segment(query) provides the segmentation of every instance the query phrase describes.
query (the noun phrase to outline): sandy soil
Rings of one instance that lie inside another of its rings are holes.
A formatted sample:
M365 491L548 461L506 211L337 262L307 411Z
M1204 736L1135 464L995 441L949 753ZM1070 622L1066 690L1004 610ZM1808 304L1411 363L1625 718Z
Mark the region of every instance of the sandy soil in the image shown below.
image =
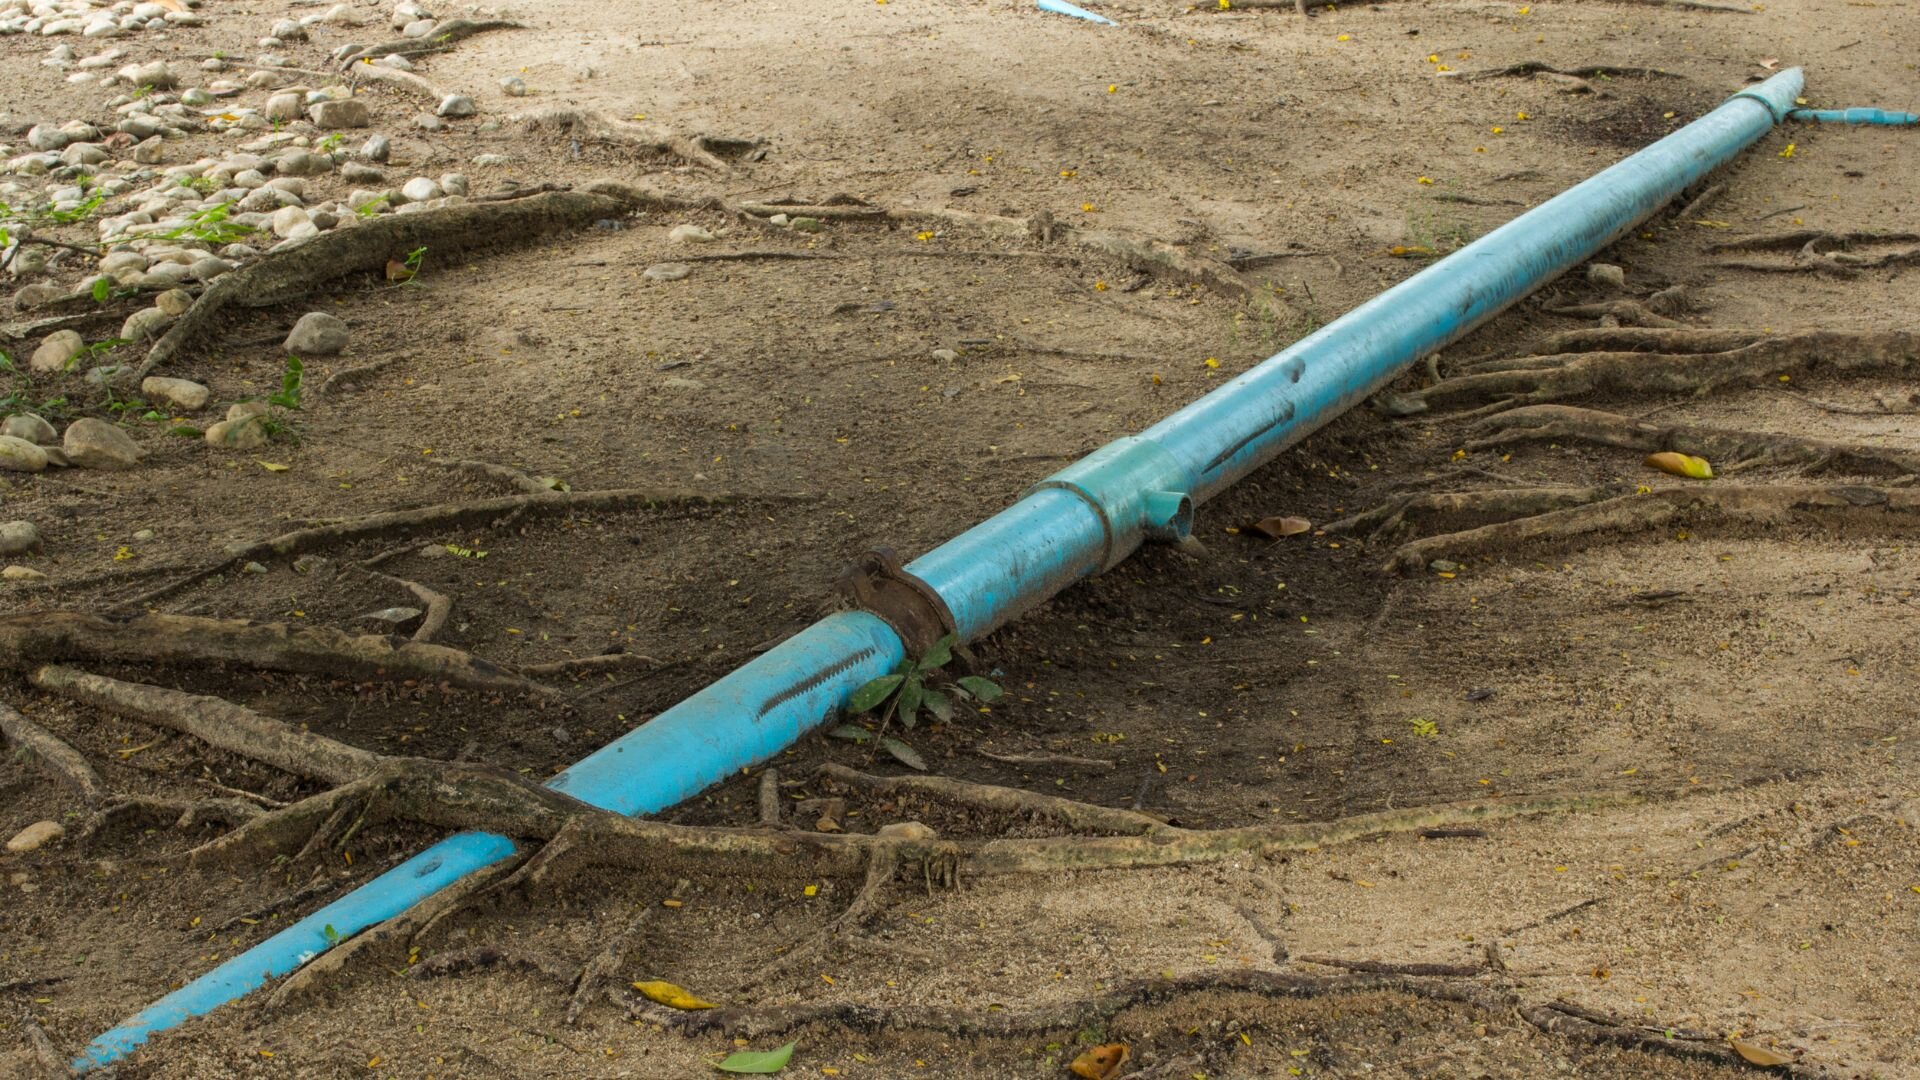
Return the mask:
M407 286L357 274L298 304L238 312L166 372L206 383L222 406L278 386L283 333L306 310L334 312L353 328L346 354L309 362L308 391L339 370L384 362L357 390L306 395L290 438L254 452L220 451L123 414L147 458L132 472L0 473L9 516L38 524L45 584L7 584L6 611L106 610L226 548L309 522L503 493L441 460L488 460L587 489L638 485L737 496L736 503L423 534L380 568L455 599L441 642L513 665L629 649L660 666L566 685L567 707L259 672L102 665L107 674L218 694L373 751L484 761L543 778L817 617L848 560L877 543L916 555L996 510L1056 465L1155 419L1423 265L1418 248L1448 251L1692 118L1774 65L1804 64L1814 104L1914 109L1915 4L1777 0L1740 14L1633 3L1381 3L1314 12L1111 5L1106 29L1013 5L900 0L711 5L543 0L502 9L526 28L478 35L415 64L437 86L474 96L480 114L430 133L414 122L432 103L384 85L363 92L394 148L388 182L464 171L476 192L609 177L730 200L867 203L1052 217L1248 263L1261 303L1133 268L1062 240L836 221L809 235L714 211L638 214L549 241L436 258ZM1045 1008L1151 978L1225 980L1121 1010L1101 1024L1009 1037L826 1023L744 1042L800 1040L790 1076L1055 1077L1085 1044L1127 1041L1133 1076L1708 1077L1745 1069L1542 1032L1512 1007L1564 1001L1628 1021L1791 1053L1808 1076L1920 1077L1920 792L1911 611L1920 558L1899 527L1805 518L1753 527L1711 522L1497 552L1443 575L1379 570L1401 536L1256 539L1239 526L1278 513L1325 523L1403 493L1564 484L1677 485L1628 450L1540 441L1468 453L1470 420L1355 411L1199 512L1196 550L1152 549L974 646L1013 693L990 711L910 736L938 773L1145 811L1187 828L1302 821L1492 796L1638 792L1641 805L1499 824L1476 837L1393 836L1205 867L893 885L873 917L795 969L753 985L780 953L822 934L860 882L705 878L653 921L622 977L672 980L721 1003ZM140 863L218 834L153 820L0 860L0 1074L30 1076L29 1020L65 1052L321 900L225 925L314 881L349 886L433 837L420 825L378 825L316 866L163 871ZM367 959L296 1010L243 1003L158 1038L117 1076L679 1077L707 1075L733 1039L682 1035L603 1003L568 1027L566 988L523 971L415 983L400 952ZM1920 231L1920 135L1796 124L1770 135L1717 178L1725 192L1688 218L1666 213L1596 261L1621 267L1632 296L1684 285L1690 325L1777 331L1906 329L1915 271L1769 274L1720 266L1711 243L1792 229ZM1813 374L1691 395L1601 394L1574 403L1640 417L1920 452L1920 418L1874 404L1911 394L1910 379ZM16 678L0 696L88 757L114 792L204 799L218 786L289 801L313 783L114 714L38 693ZM576 966L671 886L670 875L596 869L481 903L420 940L418 959L485 944ZM412 599L343 567L393 547L376 541L218 577L155 602L158 610L365 629L361 615ZM55 38L0 36L0 88L18 122L111 121L110 91L41 65ZM579 108L760 146L720 171L510 121L541 108ZM1294 999L1235 989L1234 972L1340 973L1302 958L1483 966L1491 948L1505 968L1436 982L1483 998L1437 999L1392 979ZM111 39L133 61L239 57L302 4L205 2L206 25ZM1573 273L1447 351L1441 373L1595 322L1549 310L1621 295ZM0 834L52 819L78 830L90 808L17 753L0 762ZM956 838L1053 833L1025 818L850 795L849 830L914 818ZM793 801L831 793L809 771L823 760L904 773L849 744L810 737L777 761ZM322 25L274 52L318 72L340 44L385 39L387 8L355 4L367 27ZM1723 484L1905 485L1910 478L1720 462ZM758 778L744 775L666 816L689 824L753 822ZM1457 77L1521 62L1656 68L1669 75L1557 80ZM14 389L70 399L67 416L123 417L75 374ZM1112 768L1004 765L977 751L1098 757ZM751 253L660 282L640 271L690 254ZM231 139L206 133L167 150L170 163L223 152ZM710 249L668 240L689 221L722 235ZM43 278L70 284L92 268L82 257ZM308 182L331 199L353 187L332 174ZM88 222L45 235L97 240Z

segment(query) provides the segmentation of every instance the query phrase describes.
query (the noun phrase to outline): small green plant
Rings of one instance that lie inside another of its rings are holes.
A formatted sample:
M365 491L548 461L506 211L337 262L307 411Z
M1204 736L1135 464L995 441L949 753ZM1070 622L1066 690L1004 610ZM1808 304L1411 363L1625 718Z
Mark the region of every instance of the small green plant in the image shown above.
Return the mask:
M878 738L879 747L909 767L925 771L926 764L908 744L885 734L889 725L896 721L905 729L913 729L922 710L943 722L951 721L955 713L955 699L992 702L1004 694L1000 685L980 676L947 677L942 669L952 660L953 635L943 636L922 658L904 660L896 672L875 678L856 690L846 706L850 715L878 712L880 721L876 732L849 723L829 733L833 736L863 742ZM940 688L930 685L938 679Z
M252 226L231 220L233 203L224 202L189 214L185 224L164 232L141 234L142 239L175 239L186 237L211 245L221 245L238 242L248 237L256 231Z
M109 278L102 276L93 283L90 291L92 299L97 303L104 304L110 300L113 294L112 283Z
M428 249L423 246L409 252L403 260L403 265L409 273L408 281L412 280L421 271L426 253Z
M267 399L269 404L278 408L294 411L300 410L304 370L303 362L297 357L290 355L285 358L281 389L277 392L269 395Z
M204 176L195 176L193 177L183 177L178 180L178 185L203 194L210 194L218 190L220 186L219 181L212 177Z
M110 338L88 344L67 361L64 370L73 371L85 364L89 364L96 361L114 348L131 343L131 339L117 338Z
M1416 718L1410 721L1411 731L1414 736L1430 738L1438 736L1439 730L1435 721L1428 718Z
M132 100L139 100L148 96L154 92L155 88L154 84L142 84L135 89L131 94Z
M390 201L392 193L385 193L364 204L355 211L360 218L370 218L377 215L383 205Z
M344 141L344 135L337 132L326 136L317 143L315 147L316 151L323 154L330 153L341 145Z
M337 945L343 937L331 923L327 923L322 927L322 932L330 947Z

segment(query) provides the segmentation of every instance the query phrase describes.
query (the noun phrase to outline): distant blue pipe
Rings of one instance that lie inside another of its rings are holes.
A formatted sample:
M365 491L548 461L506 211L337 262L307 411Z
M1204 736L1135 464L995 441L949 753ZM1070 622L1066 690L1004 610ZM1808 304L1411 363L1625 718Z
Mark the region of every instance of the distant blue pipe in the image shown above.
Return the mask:
M1839 110L1821 110L1797 108L1788 112L1788 118L1798 121L1804 121L1861 125L1904 126L1920 125L1920 116L1913 113L1892 111L1875 108L1856 107Z
M1015 505L920 558L906 568L941 597L962 640L977 638L1074 583L1119 563L1147 539L1175 540L1188 534L1194 507L1381 387L1418 359L1456 340L1541 284L1593 255L1763 135L1790 110L1802 86L1802 72L1793 68L1735 96L1716 110L1429 267L1170 416L1141 435L1117 440L1041 482ZM880 618L860 611L833 614L555 777L549 785L598 807L630 815L658 812L779 751L842 708L856 687L893 669L905 656L900 637ZM217 1008L304 964L336 941L400 913L457 879L512 855L512 841L481 832L453 836L211 970L95 1040L73 1064L81 1072L117 1061L157 1032Z
M1036 6L1039 10L1072 17L1104 25L1113 26L1118 25L1108 18L1083 9L1063 0L1036 0Z

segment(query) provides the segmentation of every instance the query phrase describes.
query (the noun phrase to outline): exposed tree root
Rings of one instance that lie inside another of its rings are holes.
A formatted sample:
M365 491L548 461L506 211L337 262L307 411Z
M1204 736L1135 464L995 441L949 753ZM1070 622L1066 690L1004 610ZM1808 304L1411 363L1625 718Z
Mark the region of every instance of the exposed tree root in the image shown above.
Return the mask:
M449 93L418 74L377 64L355 64L348 72L350 80L375 82L402 88L434 101L444 100Z
M81 755L66 743L6 704L0 702L0 733L18 751L32 756L49 773L75 789L90 803L99 801L106 793L99 776Z
M1528 1022L1546 1033L1579 1039L1586 1042L1709 1062L1740 1069L1753 1068L1748 1062L1723 1043L1671 1037L1655 1029L1598 1021L1591 1012L1561 1001L1544 1005L1520 1007L1517 1013ZM1767 1070L1773 1075L1808 1077L1823 1075L1823 1071L1817 1071L1794 1064Z
M1661 328L1596 327L1561 332L1550 336L1531 350L1529 357L1507 357L1473 362L1463 366L1465 371L1499 370L1501 364L1526 361L1538 356L1550 356L1567 353L1618 351L1668 353L1709 353L1735 350L1769 338L1771 334L1765 331L1694 328L1665 329Z
M579 657L516 666L516 670L527 676L537 678L566 675L583 675L640 668L651 669L667 666L659 660L643 654L621 652Z
M462 976L467 974L496 970L522 970L541 975L564 985L572 985L576 973L560 962L543 954L522 950L507 950L484 944L474 948L438 954L411 967L408 972L410 978L421 980Z
M821 765L819 776L870 793L888 794L915 793L927 798L989 812L1041 818L1084 831L1125 836L1146 836L1173 828L1149 815L1008 787L975 783L938 776L885 777L861 772L833 763Z
M1692 220L1705 208L1721 196L1727 188L1726 182L1717 182L1709 185L1682 207L1675 212L1675 219L1683 221Z
M1392 963L1319 956L1299 956L1295 961L1357 972L1422 977L1472 977L1487 973L1489 969L1487 964L1458 965L1427 963Z
M83 845L108 826L124 818L134 818L167 822L175 829L184 831L209 821L243 828L264 816L260 808L240 799L185 800L144 796L127 796L114 801L88 817L76 832L76 842Z
M791 217L812 217L824 220L883 221L888 219L888 212L885 208L862 203L835 203L816 205L745 202L737 205L736 210L757 217L767 217L777 214L785 214Z
M1589 65L1571 68L1561 68L1539 61L1525 61L1498 68L1461 73L1458 77L1466 82L1508 77L1523 77L1538 74L1546 74L1583 79L1613 76L1647 78L1681 78L1678 74L1659 69L1633 66Z
M724 175L734 172L720 152L738 153L752 150L759 144L755 141L702 135L688 136L660 126L615 119L594 112L575 109L552 109L514 117L530 133L553 132L579 140L612 144L659 156L674 157Z
M451 614L452 600L448 596L412 580L398 578L381 572L358 566L349 566L351 570L372 579L405 589L425 606L420 624L409 639L417 643L427 643L443 629Z
M1920 473L1920 453L1876 447L1713 428L1658 425L1611 413L1559 405L1538 405L1513 410L1481 420L1477 426L1483 437L1466 445L1472 451L1524 441L1581 441L1647 452L1673 451L1708 458L1722 472L1760 464L1802 465L1814 469L1858 474L1887 473L1904 476Z
M763 985L820 955L835 942L858 929L875 913L886 885L892 881L901 866L895 843L882 841L869 848L864 879L860 888L846 908L829 925L790 947L776 958L757 967L748 979L734 988L733 993L737 995L751 988Z
M343 69L389 55L416 56L446 51L455 43L478 34L496 30L525 28L520 23L502 20L470 20L462 18L454 18L441 21L422 37L396 39L380 44L359 49L339 59Z
M119 603L118 610L137 609L252 560L297 555L335 546L432 529L489 525L510 517L572 513L615 512L682 504L726 505L736 497L727 493L706 494L646 489L614 489L584 492L542 490L536 493L467 502L434 504L409 510L389 512L299 529L231 549L226 557L185 576ZM806 496L767 496L771 499L794 499Z
M394 363L399 357L392 356L364 365L349 368L336 372L328 377L320 386L318 392L319 396L327 396L363 381Z
M565 486L554 480L539 478L519 469L490 462L462 459L440 461L441 466L495 480L531 494L543 494L563 490Z
M1920 263L1920 233L1861 232L1833 233L1817 230L1803 230L1779 234L1743 238L1713 245L1708 249L1713 252L1789 252L1786 262L1760 260L1720 259L1717 264L1725 267L1767 272L1811 272L1850 278L1860 271ZM1853 253L1854 246L1886 246L1900 243L1915 245L1873 255Z
M1445 522L1447 528L1454 530L1600 502L1625 494L1628 488L1618 485L1586 487L1509 488L1476 491L1402 495L1371 509L1324 525L1328 533L1362 535L1370 539L1399 531L1404 527L1425 527L1436 521Z
M1607 301L1572 305L1549 309L1549 313L1573 317L1611 319L1615 325L1662 328L1678 328L1686 324L1656 312L1650 306L1636 299L1616 299Z
M1732 384L1807 372L1908 372L1920 361L1920 331L1831 332L1816 331L1764 337L1743 346L1713 352L1654 352L1598 351L1527 357L1478 365L1476 370L1408 393L1380 395L1379 406L1392 415L1413 415L1435 407L1493 403L1489 410L1545 403L1603 391L1632 393L1689 392L1704 394ZM1677 343L1693 340L1683 335L1719 335L1724 331L1640 331L1670 334Z
M1020 766L1041 766L1058 765L1102 771L1109 771L1117 766L1112 760L1088 758L1074 755L1039 752L1004 754L976 747L975 752L979 755L993 761Z
M1508 555L1529 545L1564 544L1611 535L1630 534L1677 525L1725 522L1776 527L1803 518L1830 526L1849 525L1878 533L1905 532L1920 524L1920 491L1899 488L1782 486L1750 487L1718 486L1669 488L1414 541L1399 548L1384 569L1390 572L1415 570L1441 557L1457 560Z
M65 1057L61 1054L39 1023L31 1019L21 1021L21 1028L27 1036L33 1057L34 1066L39 1075L39 1080L68 1080L74 1075Z
M34 669L29 677L34 686L93 707L115 711L146 723L184 733L225 751L235 753L303 777L342 785L362 778L377 768L382 756L295 727L224 699L113 679L64 666L50 665Z
M595 1000L604 995L625 960L627 954L633 950L644 932L646 925L663 905L649 905L641 909L605 947L585 964L571 983L572 993L565 1019L569 1026L576 1024L581 1013ZM676 902L682 898L691 884L685 878L678 880L665 899Z
M1028 1008L963 1009L934 1006L874 1006L846 1002L781 1006L739 1006L679 1014L662 1009L638 1009L638 1017L669 1025L689 1034L715 1031L736 1037L763 1038L784 1034L813 1024L831 1024L866 1033L893 1031L931 1031L958 1037L1028 1037L1048 1032L1101 1026L1125 1010L1162 1004L1202 993L1239 993L1271 998L1307 999L1339 994L1398 993L1430 1000L1464 1003L1500 1013L1512 1007L1511 999L1470 985L1371 975L1322 978L1248 969L1133 982L1096 997Z
M84 660L169 664L229 663L269 670L304 673L358 681L443 683L466 689L555 697L556 692L473 655L443 646L405 642L379 635L355 636L327 627L297 627L249 621L157 614L118 619L77 612L52 611L0 616L0 668L22 670L45 663Z
M762 826L777 828L783 827L783 817L779 786L779 773L776 767L768 767L761 774L757 792L757 804L759 821Z
M329 281L352 274L379 271L392 259L424 246L439 256L499 245L507 239L529 240L586 226L592 221L622 215L629 207L607 196L572 192L552 192L531 198L498 203L456 205L417 213L378 216L352 229L331 231L289 249L268 255L212 283L154 345L133 377L136 382L229 322L228 308L273 306L307 295Z

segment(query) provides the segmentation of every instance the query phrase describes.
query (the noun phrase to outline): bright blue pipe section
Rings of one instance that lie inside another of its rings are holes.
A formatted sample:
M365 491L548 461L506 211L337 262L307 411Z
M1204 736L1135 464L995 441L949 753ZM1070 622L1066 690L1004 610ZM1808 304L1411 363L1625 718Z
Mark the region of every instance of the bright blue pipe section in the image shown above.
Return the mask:
M1837 110L1792 109L1788 114L1790 120L1863 125L1898 126L1920 125L1920 114L1884 110L1876 108L1857 107Z
M1411 363L1460 337L1533 289L1599 251L1707 173L1725 163L1788 114L1803 85L1801 71L1793 68L1741 93L1711 113L1422 271L1138 435L1116 441L1043 481L1015 505L908 565L947 604L962 639L975 638L1129 554L1145 539L1184 537L1192 508L1394 378ZM897 667L905 654L897 635L876 615L848 611L828 617L555 777L550 786L594 805L631 815L658 811L785 747L838 709L858 686ZM156 1032L221 1005L304 963L330 943L393 916L467 873L508 857L514 846L503 837L471 833L450 838L204 975L97 1039L73 1064L83 1071L116 1061Z
M1193 500L1201 503L1391 381L1414 362L1465 335L1544 282L1587 259L1652 215L1689 185L1724 164L1765 133L1789 110L1804 83L1800 69L1789 69L1730 99L1712 112L1497 229L1356 308L1143 432L1142 437L1159 443L1197 476Z
M905 655L897 637L881 619L863 612L843 612L827 617L683 702L602 748L550 781L548 785L595 806L630 815L664 810L751 763L770 757L833 713L859 685L894 669ZM510 839L485 833L463 833L450 837L204 974L93 1041L72 1065L83 1072L121 1059L157 1032L208 1012L294 970L335 942L401 913L464 876L508 857L516 848Z

